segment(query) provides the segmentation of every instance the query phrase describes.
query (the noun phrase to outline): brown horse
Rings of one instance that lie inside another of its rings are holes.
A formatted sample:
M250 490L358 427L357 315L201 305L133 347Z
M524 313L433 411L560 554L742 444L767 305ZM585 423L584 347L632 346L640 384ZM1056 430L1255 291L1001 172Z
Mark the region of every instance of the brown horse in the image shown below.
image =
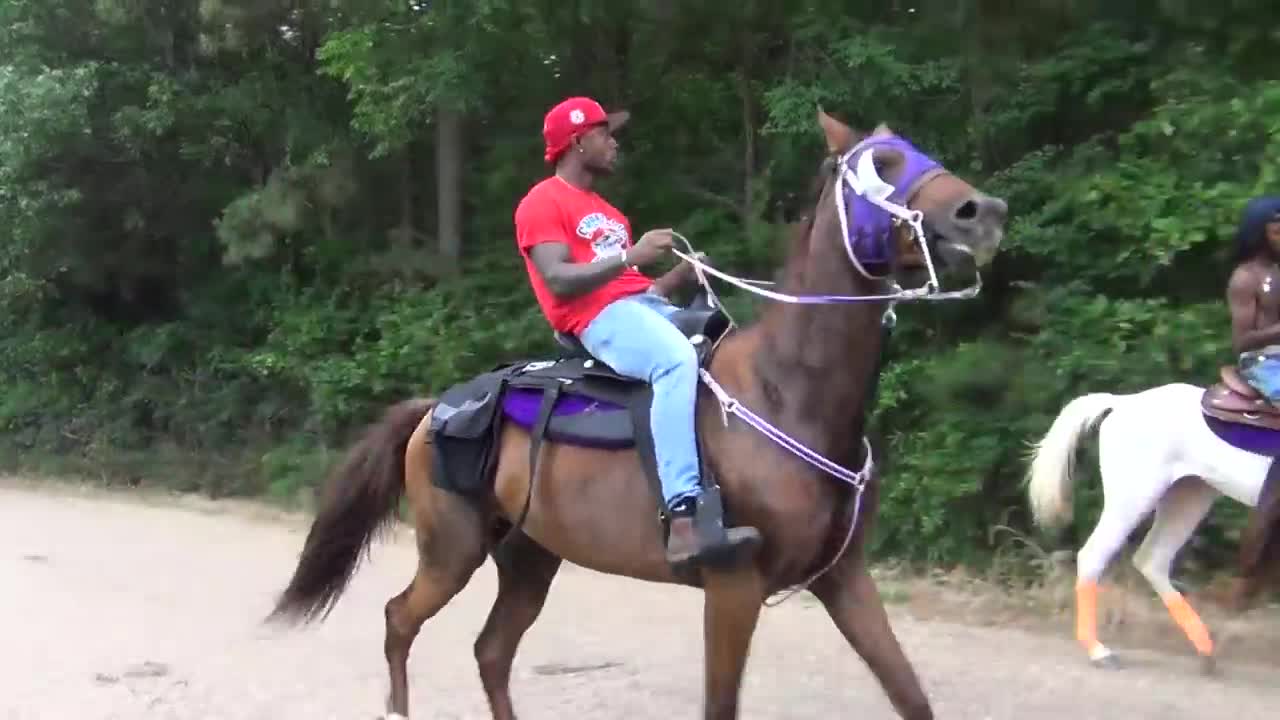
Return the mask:
M902 718L931 719L931 705L889 624L862 550L876 509L877 479L870 477L858 504L852 489L733 417L724 417L716 397L700 386L698 428L706 460L735 519L760 530L764 542L749 561L733 569L703 570L692 581L668 567L653 495L637 452L545 443L524 526L496 548L492 540L520 516L529 486L530 434L508 424L501 432L492 494L487 503L471 502L432 483L431 399L411 399L391 407L351 450L327 486L292 579L272 616L308 620L324 616L343 592L374 532L393 519L400 498L405 496L416 532L419 562L410 586L385 605L385 651L391 679L387 718L408 717L407 657L418 630L467 584L474 571L492 554L499 576L499 594L473 648L493 718L515 718L508 681L519 641L538 616L562 560L605 573L656 582L696 584L705 594L705 718L737 718L741 677L761 608L771 593L803 582L818 570L831 566L809 585L846 639L868 664ZM799 227L779 282L784 292L878 296L894 289L893 278L919 277L922 259L939 256L947 268L974 272L993 258L1003 235L1008 206L1001 200L983 194L939 166L908 179L909 166L923 157L882 126L865 136L819 111L818 119L830 152L817 205ZM789 302L768 307L757 322L724 335L708 365L710 374L726 392L790 437L844 467L864 467L864 420L879 361L887 300L838 305ZM899 203L919 213L930 233L923 253L909 223L884 224L883 245L895 259L880 276L855 265L848 234L859 218L841 215L841 207L860 208L848 183L865 145L880 177L895 187Z

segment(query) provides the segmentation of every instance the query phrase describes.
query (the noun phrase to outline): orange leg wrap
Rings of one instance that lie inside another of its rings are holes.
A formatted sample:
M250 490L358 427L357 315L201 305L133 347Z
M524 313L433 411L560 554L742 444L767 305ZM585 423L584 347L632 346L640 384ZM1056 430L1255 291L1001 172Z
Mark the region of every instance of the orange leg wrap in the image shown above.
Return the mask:
M1213 643L1209 631L1198 615L1183 596L1177 592L1163 597L1164 602L1174 620L1184 632L1199 654L1208 657L1213 655Z
M1076 587L1076 597L1077 611L1076 638L1093 659L1098 652L1100 644L1097 637L1097 599L1098 587L1095 581L1080 581Z

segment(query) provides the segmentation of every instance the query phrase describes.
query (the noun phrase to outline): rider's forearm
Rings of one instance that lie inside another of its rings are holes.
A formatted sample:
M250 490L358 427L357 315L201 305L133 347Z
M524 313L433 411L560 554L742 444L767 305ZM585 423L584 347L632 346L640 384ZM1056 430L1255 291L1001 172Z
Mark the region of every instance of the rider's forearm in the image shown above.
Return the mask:
M667 272L655 280L651 289L651 293L670 299L674 293L680 290L684 285L688 284L692 275L685 266L680 266Z
M591 292L617 277L626 268L624 255L620 253L598 262L582 263L559 263L548 269L544 276L545 283L549 291L559 299L571 299Z
M1237 353L1260 349L1269 345L1280 343L1280 324L1243 333L1233 342L1233 349Z

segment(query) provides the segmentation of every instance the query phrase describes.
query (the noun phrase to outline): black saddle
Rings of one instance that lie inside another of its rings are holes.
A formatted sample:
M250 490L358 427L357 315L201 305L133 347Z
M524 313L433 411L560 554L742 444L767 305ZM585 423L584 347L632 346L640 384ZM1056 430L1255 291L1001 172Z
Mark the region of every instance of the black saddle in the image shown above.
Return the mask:
M700 290L688 306L679 309L669 319L697 349L700 365L705 361L708 349L727 332L731 324L729 317L719 308L713 307L710 303L705 290ZM576 336L556 331L553 336L564 358L588 358L592 357Z

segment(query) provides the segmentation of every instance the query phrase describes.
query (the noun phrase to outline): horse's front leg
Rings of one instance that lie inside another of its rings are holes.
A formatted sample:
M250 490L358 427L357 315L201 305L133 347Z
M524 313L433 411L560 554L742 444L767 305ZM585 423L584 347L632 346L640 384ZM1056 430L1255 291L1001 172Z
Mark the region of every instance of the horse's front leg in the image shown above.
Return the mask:
M899 715L906 720L932 720L933 715L929 701L912 667L890 626L885 609L874 582L860 553L852 552L813 585L812 591L824 605L837 627L875 675Z
M764 601L764 582L758 570L753 565L735 571L709 571L704 573L704 610L705 678L704 716L708 720L735 720L738 716L738 704L741 682L751 642Z

